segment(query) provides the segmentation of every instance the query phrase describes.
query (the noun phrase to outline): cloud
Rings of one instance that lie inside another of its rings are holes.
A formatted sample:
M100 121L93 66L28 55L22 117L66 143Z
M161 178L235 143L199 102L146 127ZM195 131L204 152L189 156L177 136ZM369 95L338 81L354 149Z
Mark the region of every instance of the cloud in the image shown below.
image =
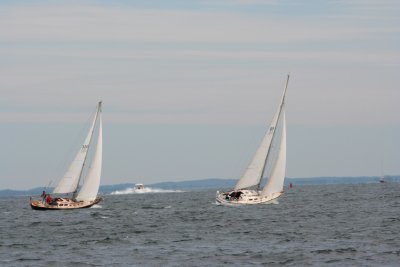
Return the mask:
M47 183L49 176L43 173L57 156L55 152L71 149L64 140L70 140L74 124L86 122L99 99L104 101L104 125L109 141L104 177L110 181L139 174L145 179L188 179L195 173L199 177L237 177L246 165L275 112L288 71L292 74L287 95L288 149L288 175L348 175L374 171L373 164L365 164L365 155L377 163L376 147L382 147L381 140L387 143L384 155L394 159L398 158L395 140L400 122L398 101L400 97L399 82L399 1L358 0L340 1L219 0L213 1L45 1L0 1L0 125L3 131L2 155L5 161L0 180L10 184ZM352 164L338 168L338 160ZM244 135L253 140L250 146L244 139ZM56 130L60 130L66 136L59 138ZM394 160L392 170L399 167ZM156 161L159 168L152 168Z
M75 2L60 5L50 3L39 5L18 5L2 6L0 13L0 55L2 59L0 66L3 76L0 83L2 89L0 105L13 106L0 115L0 121L79 121L77 114L57 116L56 108L83 110L102 97L112 110L109 118L116 122L189 123L261 123L269 118L265 115L273 113L280 91L281 80L289 70L299 79L294 85L300 87L293 93L299 101L293 101L293 107L296 111L296 122L315 123L334 122L368 121L376 113L370 107L351 117L351 107L336 108L342 105L343 97L350 99L363 95L363 89L375 87L376 93L372 94L372 100L377 101L392 114L396 113L392 99L396 99L396 92L387 100L386 88L398 81L391 75L398 66L400 57L396 43L399 30L396 17L387 18L385 13L354 13L348 12L325 15L316 12L311 16L271 16L259 13L232 11L228 9L202 9L197 11L189 9L135 8L128 6L79 5ZM35 111L40 106L54 115L43 116ZM138 112L118 112L116 106L126 110L133 106ZM343 88L353 91L350 95L343 95L336 93ZM361 83L360 88L350 80L354 75ZM394 115L385 116L385 121L397 121ZM379 87L385 87L385 93L378 91ZM27 107L31 108L31 112L24 113ZM246 3L234 1L232 5ZM318 115L312 111L319 107ZM331 73L339 74L332 78ZM313 84L314 79L320 82ZM305 97L312 94L313 98Z
M0 14L2 22L0 26L0 40L11 42L16 41L34 41L38 42L49 41L98 41L111 40L116 42L123 41L158 42L221 43L233 42L244 43L284 43L304 41L325 41L357 38L357 34L364 34L366 30L358 27L351 27L325 21L321 24L303 17L299 18L278 18L216 11L164 10L93 6L68 6L33 6L27 7L15 6L3 7Z
M214 0L210 1L205 1L208 5L215 6L215 5L232 6L254 6L267 5L265 6L278 5L281 1L279 0Z

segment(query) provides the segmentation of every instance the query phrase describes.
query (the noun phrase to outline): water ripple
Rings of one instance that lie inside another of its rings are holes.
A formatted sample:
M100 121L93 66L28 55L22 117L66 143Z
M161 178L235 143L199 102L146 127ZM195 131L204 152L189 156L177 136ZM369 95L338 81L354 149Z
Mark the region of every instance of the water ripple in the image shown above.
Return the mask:
M267 205L240 207L217 206L214 201L215 190L161 194L130 194L110 195L96 208L68 211L33 211L26 203L26 198L0 199L0 208L5 211L0 218L0 266L9 266L183 266L362 266L396 266L400 260L399 218L400 210L400 184L381 184L299 186L285 193L277 205Z

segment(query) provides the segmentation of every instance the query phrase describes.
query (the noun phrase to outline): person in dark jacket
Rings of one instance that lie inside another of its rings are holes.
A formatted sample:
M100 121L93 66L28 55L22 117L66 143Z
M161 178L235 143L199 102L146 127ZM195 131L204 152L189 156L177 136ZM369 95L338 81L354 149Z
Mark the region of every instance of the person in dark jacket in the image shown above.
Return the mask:
M41 195L43 201L45 201L46 195L46 191L45 193L44 189Z

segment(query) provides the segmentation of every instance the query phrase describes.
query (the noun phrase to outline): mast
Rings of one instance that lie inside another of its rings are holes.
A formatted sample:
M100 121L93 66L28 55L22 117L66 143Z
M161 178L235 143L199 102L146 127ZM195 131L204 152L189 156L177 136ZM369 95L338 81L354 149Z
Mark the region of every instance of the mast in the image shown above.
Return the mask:
M98 114L98 109L93 119L92 120L90 128L82 146L80 148L74 159L71 163L69 167L60 181L53 191L54 194L61 194L75 192L78 186L79 181L82 174L83 167L86 157L88 150L89 145L91 142L92 137Z
M75 198L77 193L80 181L81 181L82 175L86 161L88 152L87 154L86 152L84 159L81 170L80 171L78 182L74 192L73 193L73 198ZM94 132L94 128L93 126L90 136L90 141L87 145L83 145L82 149L86 149L86 151L89 150L89 149ZM94 120L94 124L96 123L98 116L99 112L101 112L102 101L99 101L97 108L96 114Z
M253 157L242 176L235 185L234 190L238 190L257 186L258 190L265 170L265 167L270 150L271 144L275 134L275 129L281 116L282 111L284 106L284 102L289 79L289 75L288 75L285 88L284 89L280 103L276 111L268 129L264 136Z
M277 118L278 118L276 123L274 127L273 125L271 128L273 127L272 132L273 130L271 142L268 148L268 150L264 164L261 176L260 175L259 181L257 185L257 189L255 190L259 191L260 189L261 182L265 172L266 164L267 161L269 157L271 151L271 147L273 142L275 138L275 133L276 127L279 122L285 102L285 97L288 86L289 78L290 78L290 74L288 74L287 77L287 79L284 91L282 96L281 103L279 108L279 112Z
M80 190L75 199L78 201L93 201L97 198L97 194L99 189L101 176L102 162L102 115L100 111L98 118L98 124L99 122L98 131L98 135L96 148L90 168L85 180Z
M381 181L379 182L383 182L385 177L384 172L383 164L383 160L381 158L381 175L379 180Z
M269 178L261 193L262 197L276 193L281 192L283 188L286 166L286 130L285 113L284 109L282 115L282 125L280 135L279 146L278 150L277 157L272 167L271 172L269 175Z

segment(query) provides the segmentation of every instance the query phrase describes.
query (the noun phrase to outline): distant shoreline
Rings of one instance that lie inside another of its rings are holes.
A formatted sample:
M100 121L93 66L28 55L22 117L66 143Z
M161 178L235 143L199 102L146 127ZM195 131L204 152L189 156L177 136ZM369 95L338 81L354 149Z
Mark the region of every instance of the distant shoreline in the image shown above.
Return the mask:
M186 181L168 182L163 182L144 185L148 187L164 189L185 190L214 189L232 188L238 180L234 179L224 179L217 178L213 179L207 179ZM291 183L298 186L305 185L318 185L341 184L354 184L377 183L379 182L379 176L361 176L357 177L321 177L299 178L285 178L285 185ZM40 194L45 187L37 187L27 190L14 190L10 189L0 190L0 197L25 196L32 196ZM125 184L105 185L101 185L99 191L104 194L107 194L118 190L122 190L133 187L135 183L123 183ZM400 182L400 175L393 176L385 176L385 181L389 183L392 182ZM46 189L51 192L53 188Z

